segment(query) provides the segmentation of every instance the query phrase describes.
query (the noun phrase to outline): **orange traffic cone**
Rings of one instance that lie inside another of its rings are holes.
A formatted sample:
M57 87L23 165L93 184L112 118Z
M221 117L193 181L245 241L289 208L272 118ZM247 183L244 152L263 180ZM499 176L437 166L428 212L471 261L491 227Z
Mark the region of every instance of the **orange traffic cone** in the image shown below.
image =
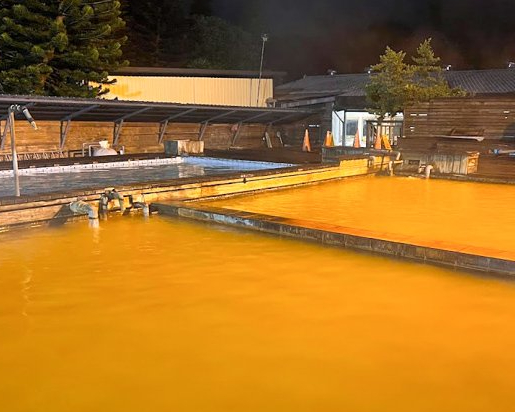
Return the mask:
M356 133L354 139L353 147L356 148L360 148L361 146L359 135L359 131L356 131Z
M333 147L334 145L334 141L333 136L331 131L327 131L325 140L324 145L326 147Z
M302 151L307 152L311 152L311 147L309 138L309 134L308 129L306 129L303 142Z

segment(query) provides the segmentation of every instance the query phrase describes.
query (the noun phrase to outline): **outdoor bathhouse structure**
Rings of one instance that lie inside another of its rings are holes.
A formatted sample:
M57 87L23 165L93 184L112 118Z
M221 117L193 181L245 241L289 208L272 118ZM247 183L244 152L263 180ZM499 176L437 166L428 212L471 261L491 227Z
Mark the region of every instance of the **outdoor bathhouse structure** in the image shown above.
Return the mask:
M23 160L60 157L83 156L85 146L107 140L118 150L126 154L137 153L163 153L165 140L203 140L205 149L253 148L262 147L264 134L269 129L270 143L275 147L283 144L271 129L286 123L296 122L311 114L311 109L287 109L266 107L273 94L273 81L280 78L281 73L264 72L260 82L258 72L189 70L150 68L126 68L119 75L119 83L111 86L111 94L100 99L74 99L19 96L0 96L1 111L0 118L2 128L0 150L0 160L8 160L11 152L6 124L7 108L11 103L28 105L38 125L39 131L33 131L27 122L16 122L18 152Z
M377 118L367 110L368 105L366 98L365 87L369 80L371 74L365 73L359 74L334 74L315 76L306 76L301 79L278 86L275 91L276 106L286 108L293 108L308 107L323 112L323 117L320 125L315 125L320 129L312 131L311 136L318 136L320 144L326 131L332 130L336 145L351 146L358 131L362 146L369 146L374 142L366 141L367 127L373 126ZM510 98L515 97L515 69L503 69L456 71L445 71L444 75L451 87L459 87L469 93L470 97L474 99L489 98ZM391 143L396 144L399 138L409 136L411 124L404 128L412 119L413 115L403 123L405 113L396 116L388 131ZM450 128L442 135L450 132L451 122L442 127ZM424 110L415 109L422 114L420 122L424 116ZM476 123L481 120L477 118ZM462 128L463 124L457 126Z
M164 140L188 140L203 141L208 148L225 149L232 147L259 147L263 145L262 137L265 130L282 124L299 121L312 115L311 110L202 105L192 105L167 103L133 102L116 100L64 98L33 96L18 96L0 95L0 118L2 122L2 131L0 145L0 155L5 157L11 153L9 131L6 122L9 107L14 104L28 107L38 126L38 130L33 130L20 114L16 123L16 135L18 152L27 156L21 160L28 160L46 158L51 154L57 157L73 157L83 155L84 145L105 140L110 141L116 150L123 146L125 153L163 153Z

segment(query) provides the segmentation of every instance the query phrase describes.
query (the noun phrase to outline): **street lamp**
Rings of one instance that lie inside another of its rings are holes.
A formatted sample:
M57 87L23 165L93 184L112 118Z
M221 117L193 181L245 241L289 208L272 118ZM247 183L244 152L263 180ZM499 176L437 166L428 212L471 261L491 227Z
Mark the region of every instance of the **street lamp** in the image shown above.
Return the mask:
M17 104L14 104L8 107L8 115L9 129L11 137L11 148L13 168L14 181L15 189L15 196L20 196L20 188L18 170L18 161L16 148L15 141L15 114L22 113L33 128L35 130L37 130L37 126L28 109L26 106L22 106Z
M257 98L257 102L256 106L259 106L259 102L260 92L261 83L263 67L264 54L265 48L265 44L268 40L268 35L266 34L262 34L261 39L262 37L262 47L260 64L259 77L258 83Z

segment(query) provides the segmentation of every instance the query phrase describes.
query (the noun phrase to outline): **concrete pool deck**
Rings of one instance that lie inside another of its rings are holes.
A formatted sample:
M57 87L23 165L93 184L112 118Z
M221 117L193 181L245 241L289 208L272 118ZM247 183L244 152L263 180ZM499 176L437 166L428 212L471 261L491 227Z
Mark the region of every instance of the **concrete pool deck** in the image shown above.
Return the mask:
M414 237L347 227L324 223L256 213L238 210L186 203L158 203L153 206L163 215L174 216L253 230L331 245L348 249L372 253L449 267L511 277L515 276L515 253L498 249L473 246L444 241L430 241Z
M308 184L376 173L388 163L389 157L385 155L385 159L378 158L372 166L367 157L356 157L344 160L340 164L295 166L278 169L238 172L215 176L204 176L115 186L116 190L125 197L125 205L129 210L134 202L143 202L148 204L156 202L202 199L254 192ZM46 224L58 224L76 217L69 209L70 203L79 200L89 203L94 206L98 205L100 197L104 192L104 188L89 189L18 197L13 196L0 198L0 232L18 227ZM111 201L110 208L116 210L118 205Z
M238 172L215 176L204 176L115 186L117 190L124 198L126 208L130 210L137 201L151 204L156 210L163 214L219 223L302 239L350 249L445 266L459 269L479 271L485 273L515 276L515 253L498 249L473 246L443 241L429 241L410 236L373 231L299 219L261 214L188 203L183 201L200 200L252 193L374 174L383 169L390 160L389 156L378 157L372 165L368 156L354 156L335 164L309 164L278 169ZM70 203L79 200L96 205L105 188L88 189L30 196L0 198L0 231L37 225L59 225L71 220L84 219L83 215L75 215L69 208ZM118 211L118 205L113 202L108 206L110 211Z

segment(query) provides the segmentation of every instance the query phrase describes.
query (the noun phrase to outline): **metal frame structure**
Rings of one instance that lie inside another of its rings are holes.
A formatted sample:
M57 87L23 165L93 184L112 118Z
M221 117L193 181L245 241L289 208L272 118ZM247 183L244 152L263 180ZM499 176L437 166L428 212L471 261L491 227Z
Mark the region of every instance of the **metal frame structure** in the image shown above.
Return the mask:
M0 95L0 127L2 121L7 119L8 108L14 104L23 105L30 108L32 115L39 121L60 121L59 148L63 150L73 121L106 123L113 123L113 145L118 143L124 125L129 122L159 124L159 131L157 137L158 142L162 143L170 123L191 123L200 125L199 136L200 141L204 138L208 126L214 124L234 124L239 126L231 141L235 143L244 124L250 123L268 125L299 121L318 113L318 111L299 109L263 108L179 104L93 99L28 96ZM0 131L0 148L4 147L8 128Z

